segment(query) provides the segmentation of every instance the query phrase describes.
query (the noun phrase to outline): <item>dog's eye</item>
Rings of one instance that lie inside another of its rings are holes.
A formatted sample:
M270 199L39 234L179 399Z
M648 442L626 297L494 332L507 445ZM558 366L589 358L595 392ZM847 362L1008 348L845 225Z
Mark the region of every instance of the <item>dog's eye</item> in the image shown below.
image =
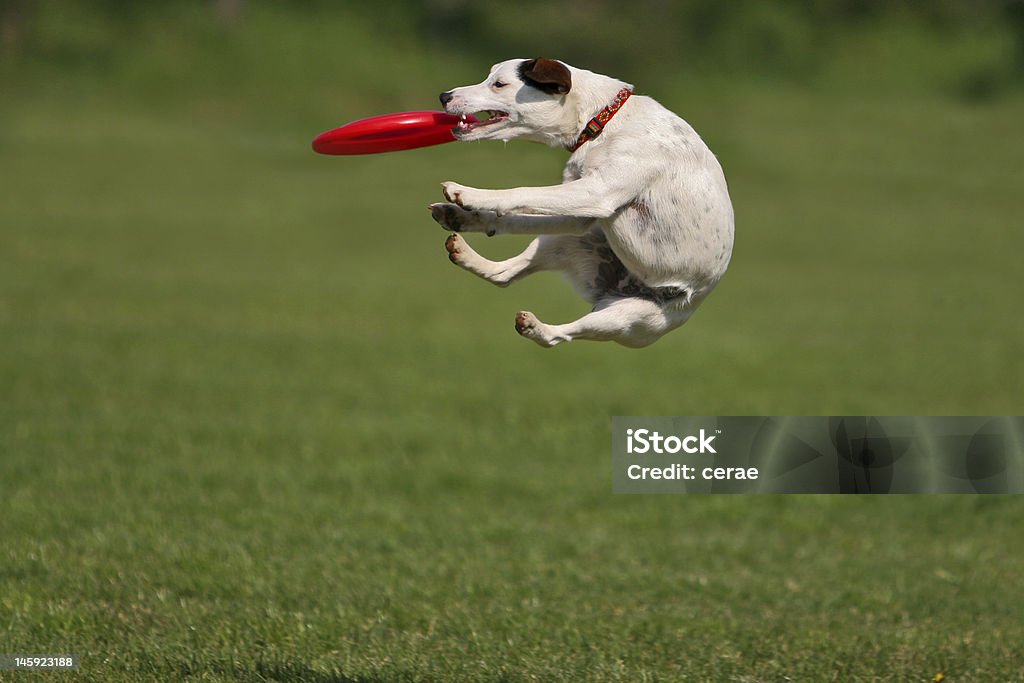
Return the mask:
M493 85L494 88L499 89L504 87L508 85L509 84L499 81L495 81Z

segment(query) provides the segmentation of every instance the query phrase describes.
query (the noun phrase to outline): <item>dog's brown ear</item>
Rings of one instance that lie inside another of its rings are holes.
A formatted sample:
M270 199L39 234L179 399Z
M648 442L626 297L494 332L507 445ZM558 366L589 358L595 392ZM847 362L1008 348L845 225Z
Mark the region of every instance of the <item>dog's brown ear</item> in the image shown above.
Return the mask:
M564 95L571 90L571 74L568 68L560 62L550 59L538 58L524 61L519 66L518 73L521 79L526 83L547 93Z

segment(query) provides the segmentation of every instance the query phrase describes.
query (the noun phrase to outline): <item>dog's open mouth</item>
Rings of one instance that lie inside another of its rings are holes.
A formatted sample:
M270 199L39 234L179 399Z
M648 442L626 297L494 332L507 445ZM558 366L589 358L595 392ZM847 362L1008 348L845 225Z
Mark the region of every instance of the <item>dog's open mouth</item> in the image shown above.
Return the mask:
M457 132L466 132L505 121L509 119L509 113L495 110L485 110L472 114L477 120L474 122L469 121L464 113L461 119L454 130Z

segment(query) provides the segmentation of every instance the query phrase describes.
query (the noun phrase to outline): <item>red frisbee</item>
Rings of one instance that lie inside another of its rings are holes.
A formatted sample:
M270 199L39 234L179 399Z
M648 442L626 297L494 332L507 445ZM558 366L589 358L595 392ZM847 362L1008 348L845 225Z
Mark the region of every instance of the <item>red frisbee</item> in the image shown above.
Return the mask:
M320 154L341 155L370 154L404 150L435 145L455 141L452 130L458 123L461 117L433 111L414 111L376 116L352 122L343 126L319 134L312 142L312 149ZM467 116L467 122L476 122L475 117Z

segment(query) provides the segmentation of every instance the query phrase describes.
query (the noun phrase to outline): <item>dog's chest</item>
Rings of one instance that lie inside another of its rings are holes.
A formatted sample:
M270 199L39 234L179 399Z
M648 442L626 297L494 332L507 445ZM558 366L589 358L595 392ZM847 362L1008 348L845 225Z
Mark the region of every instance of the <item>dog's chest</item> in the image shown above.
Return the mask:
M597 172L600 168L601 164L601 158L605 153L598 144L588 143L584 148L576 152L569 158L563 171L563 181L568 182L582 178L585 174ZM589 149L585 148L589 145Z
M584 168L579 155L574 154L568 161L563 171L563 182L569 182L580 179L583 175Z

